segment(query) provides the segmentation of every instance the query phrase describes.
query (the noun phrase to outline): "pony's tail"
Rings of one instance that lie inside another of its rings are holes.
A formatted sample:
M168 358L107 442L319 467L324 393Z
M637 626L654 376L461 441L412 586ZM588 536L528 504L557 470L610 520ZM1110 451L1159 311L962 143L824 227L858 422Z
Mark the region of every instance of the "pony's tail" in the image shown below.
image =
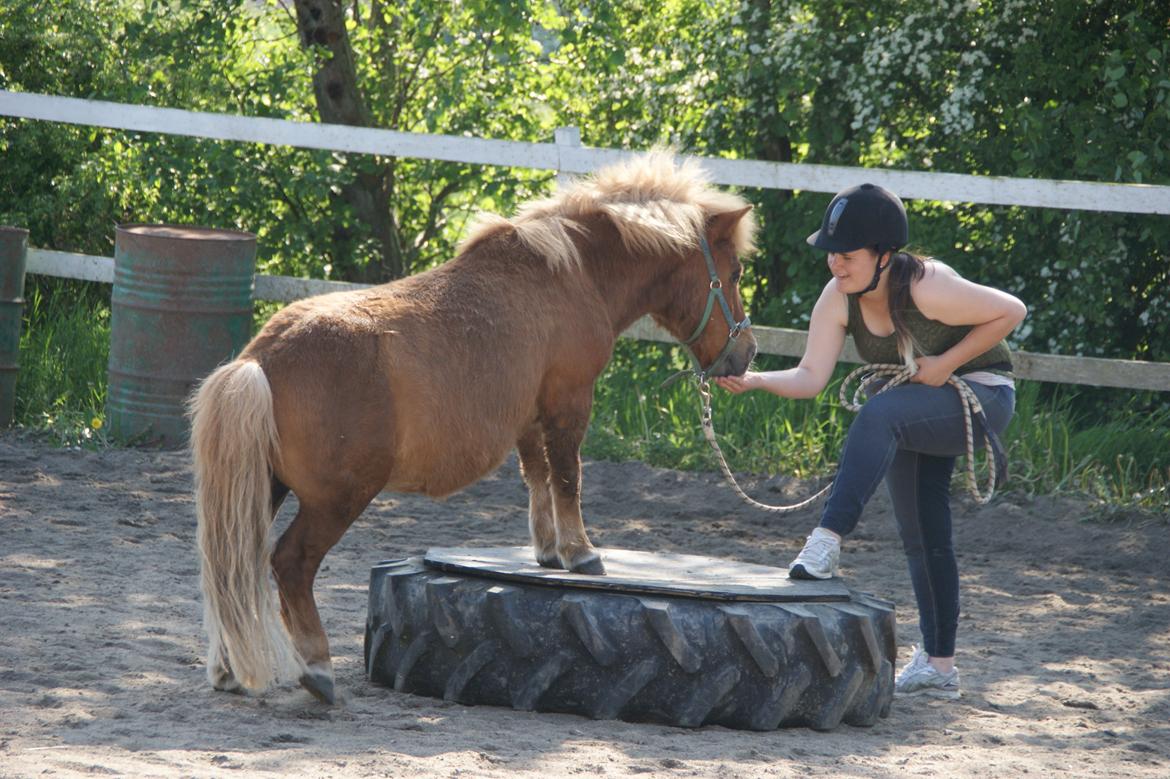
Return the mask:
M297 677L303 666L282 623L269 579L272 545L269 535L272 523L272 462L280 454L270 386L262 368L252 360L237 360L215 370L203 382L190 401L191 443L196 489L197 540L201 555L201 586L204 602L204 625L209 637L207 668L212 684L221 689L232 678L249 691L261 692L275 682Z

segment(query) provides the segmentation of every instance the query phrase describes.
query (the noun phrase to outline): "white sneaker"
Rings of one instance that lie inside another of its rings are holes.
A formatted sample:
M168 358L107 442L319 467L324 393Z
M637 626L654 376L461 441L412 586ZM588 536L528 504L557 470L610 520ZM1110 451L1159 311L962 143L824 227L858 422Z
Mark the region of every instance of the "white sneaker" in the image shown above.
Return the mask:
M959 675L957 667L948 673L941 673L929 663L929 657L920 647L915 646L911 660L901 671L895 681L895 697L902 697L920 695L949 699L956 699L960 697Z
M789 577L795 579L828 579L836 576L840 552L840 542L837 536L826 528L816 527L808 537L805 546L789 566Z

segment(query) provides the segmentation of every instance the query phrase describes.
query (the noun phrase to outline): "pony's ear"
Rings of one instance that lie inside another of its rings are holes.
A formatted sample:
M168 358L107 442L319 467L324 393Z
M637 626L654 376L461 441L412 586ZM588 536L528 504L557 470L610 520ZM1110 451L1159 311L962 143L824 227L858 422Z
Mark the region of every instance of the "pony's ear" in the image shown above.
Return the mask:
M708 230L713 240L719 240L732 238L739 222L753 208L750 204L742 208L712 215L708 219Z

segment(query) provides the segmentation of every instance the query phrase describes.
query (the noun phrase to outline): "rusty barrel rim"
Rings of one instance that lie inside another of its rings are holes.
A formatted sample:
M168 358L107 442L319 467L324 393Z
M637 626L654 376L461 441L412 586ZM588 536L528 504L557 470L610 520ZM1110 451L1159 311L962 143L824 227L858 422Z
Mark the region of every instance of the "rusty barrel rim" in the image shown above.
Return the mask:
M196 241L211 240L234 241L256 241L257 237L255 233L229 228L216 228L197 225L185 225L165 223L134 223L116 224L115 231L146 237Z
M112 301L116 304L128 304L142 310L182 311L194 314L222 314L251 312L254 266L231 272L220 267L216 275L207 275L202 267L193 267L185 275L181 270L182 262L176 261L166 266L150 267L138 262L116 262ZM116 226L120 240L116 245L116 254L126 260L129 249L125 241L144 240L153 244L157 241L191 241L193 247L209 241L245 244L254 244L257 240L254 234L239 230L192 225L129 223ZM172 281L180 274L183 278L186 298L175 299Z

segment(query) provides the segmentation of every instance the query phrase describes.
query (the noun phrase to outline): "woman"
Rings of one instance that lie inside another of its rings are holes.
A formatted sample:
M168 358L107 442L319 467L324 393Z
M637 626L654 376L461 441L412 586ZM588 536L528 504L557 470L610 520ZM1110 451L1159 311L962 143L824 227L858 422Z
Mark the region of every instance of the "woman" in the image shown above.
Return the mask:
M805 354L796 368L715 379L719 386L733 393L762 389L784 397L812 398L828 384L847 335L852 335L861 358L870 363L902 363L914 371L912 382L871 397L850 426L835 479L820 522L790 566L791 578L827 579L837 572L841 539L854 529L863 508L884 476L890 493L918 605L922 642L896 680L896 693L958 698L959 677L954 660L959 604L957 567L952 542L949 490L956 457L967 451L960 395L944 382L955 373L970 385L983 406L991 433L1002 433L1013 413L1015 396L1010 354L1003 339L1025 318L1027 308L1010 294L965 280L943 263L902 251L909 237L905 207L896 195L876 185L864 184L837 193L826 210L820 229L809 236L808 243L827 252L831 276L813 309ZM975 440L982 440L982 422L976 421Z

